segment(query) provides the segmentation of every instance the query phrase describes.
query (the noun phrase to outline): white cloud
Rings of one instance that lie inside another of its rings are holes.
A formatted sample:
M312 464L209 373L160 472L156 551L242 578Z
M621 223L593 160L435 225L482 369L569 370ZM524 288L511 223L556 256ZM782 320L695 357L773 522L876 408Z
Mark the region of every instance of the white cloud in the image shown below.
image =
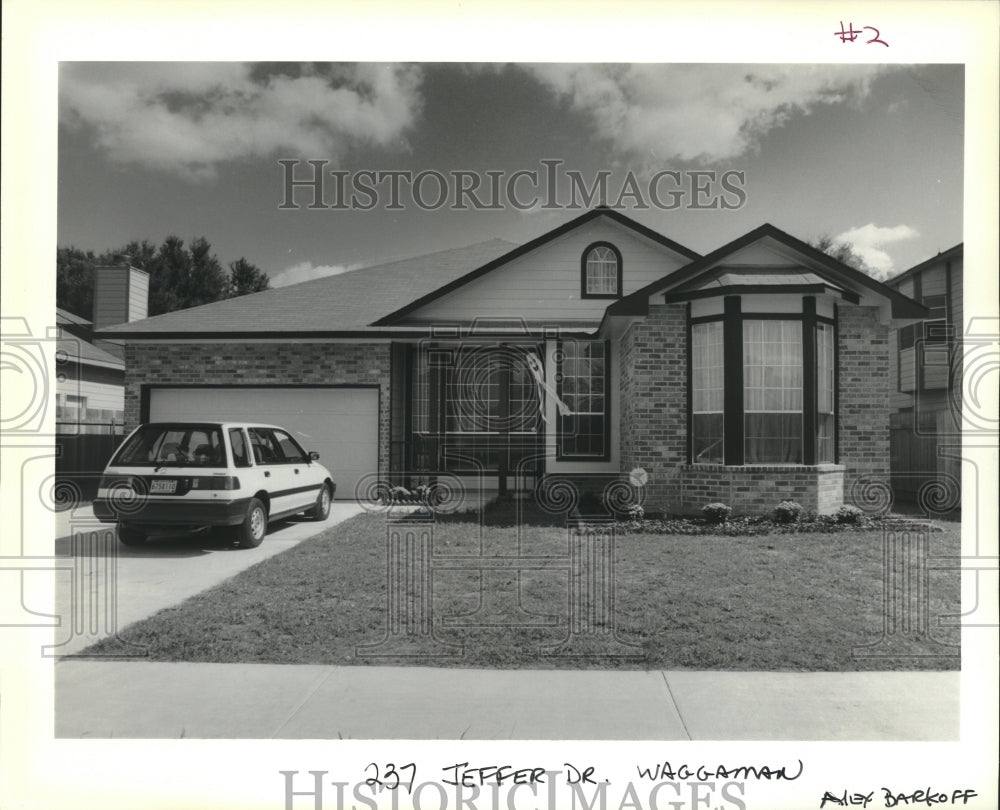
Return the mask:
M817 107L859 100L868 94L870 82L880 68L868 65L665 65L540 64L522 66L576 111L589 115L597 135L609 141L618 152L652 162L675 159L709 163L751 152L765 133L784 124L795 113L807 114Z
M236 63L64 63L60 75L61 118L69 125L90 127L98 146L116 163L144 165L177 173L191 181L214 177L219 162L270 156L281 151L301 159L335 159L353 144L399 145L419 112L421 71L417 66L372 64L293 67L267 71L261 66Z
M352 271L360 268L361 264L341 265L326 265L314 266L310 261L304 261L280 271L270 277L270 283L272 288L287 286L305 281Z
M887 278L895 270L891 256L881 247L897 242L916 238L920 235L914 228L904 225L882 227L871 223L850 229L831 238L834 244L848 243L869 267L876 271L878 278Z

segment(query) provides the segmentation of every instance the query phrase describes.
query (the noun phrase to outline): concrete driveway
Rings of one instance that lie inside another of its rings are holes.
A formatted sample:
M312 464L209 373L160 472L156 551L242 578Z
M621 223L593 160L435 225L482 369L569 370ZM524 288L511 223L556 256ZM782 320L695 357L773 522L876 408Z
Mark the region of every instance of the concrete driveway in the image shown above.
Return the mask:
M286 550L363 510L356 502L333 502L329 518L321 524L301 517L272 523L263 544L254 549L236 549L214 533L155 537L139 548L118 544L113 525L97 522L89 505L57 514L56 555L74 558L72 570L58 570L56 577L56 607L60 621L52 654L69 656L141 619L172 606L227 579L257 563Z

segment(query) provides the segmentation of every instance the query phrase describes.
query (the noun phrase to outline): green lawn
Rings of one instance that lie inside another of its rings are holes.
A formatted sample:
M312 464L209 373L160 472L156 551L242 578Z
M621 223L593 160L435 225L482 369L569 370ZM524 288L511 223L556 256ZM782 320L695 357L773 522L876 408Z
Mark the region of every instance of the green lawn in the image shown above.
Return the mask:
M379 643L387 631L385 516L366 513L255 566L219 586L123 630L122 639L147 646L152 660L174 661L358 664L425 664L474 667L596 667L773 670L958 669L959 657L926 657L939 649L918 638L908 640L905 658L852 658L851 648L878 640L883 626L882 536L880 531L782 534L748 537L631 534L616 538L616 637L632 646L607 647L607 634L579 641L572 657L539 653L557 647L568 633L568 571L559 569L517 572L510 568L483 575L473 570L434 570L433 607L434 634L449 655L431 660L423 656L442 648L418 637L408 649L416 655L392 658L359 656L357 647ZM486 526L482 531L470 517L453 517L434 526L435 554L476 554L513 554L518 538L513 526ZM937 615L958 613L960 598L957 571L930 571L931 632L938 641L957 644L958 630L936 627ZM557 525L535 525L521 529L521 554L564 560L568 544L566 529ZM959 554L959 524L944 523L930 537L930 555ZM474 613L483 601L478 624L508 624L519 593L528 626L450 626L447 618ZM541 613L556 617L554 626L530 626ZM116 642L108 640L89 649L92 654L109 649Z

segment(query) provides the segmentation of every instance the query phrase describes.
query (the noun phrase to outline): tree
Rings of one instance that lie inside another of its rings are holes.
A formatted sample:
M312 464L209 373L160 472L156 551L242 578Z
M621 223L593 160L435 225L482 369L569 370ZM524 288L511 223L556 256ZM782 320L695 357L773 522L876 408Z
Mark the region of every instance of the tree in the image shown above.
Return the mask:
M92 251L84 251L73 246L57 249L57 275L56 282L57 306L88 320L92 318L93 298L93 267L98 262Z
M151 263L157 252L157 246L145 239L141 241L132 240L116 252L109 251L102 255L102 263L118 263L122 261L127 261L133 266L145 270Z
M234 297L266 290L270 288L270 281L268 275L259 268L242 257L229 264L228 297Z
M191 258L184 246L183 240L173 235L167 237L148 266L142 268L150 274L149 316L185 308L188 296L186 291L191 270Z
M211 246L203 236L192 240L189 250L190 261L188 265L188 272L182 290L183 294L181 305L175 308L184 309L216 301L226 297L227 289L227 281L226 276L218 259L211 251Z
M195 237L187 247L181 238L171 234L159 247L147 240L131 241L119 249L106 251L99 255L73 247L57 249L57 305L85 318L91 318L93 305L93 274L95 266L127 263L146 271L150 277L148 312L150 316L196 306L269 288L269 277L257 267L242 257L230 264L228 275L213 252L210 244L205 237Z
M828 234L823 234L809 242L811 246L825 253L833 258L878 280L884 280L884 273L870 266L856 251L850 242L837 242Z

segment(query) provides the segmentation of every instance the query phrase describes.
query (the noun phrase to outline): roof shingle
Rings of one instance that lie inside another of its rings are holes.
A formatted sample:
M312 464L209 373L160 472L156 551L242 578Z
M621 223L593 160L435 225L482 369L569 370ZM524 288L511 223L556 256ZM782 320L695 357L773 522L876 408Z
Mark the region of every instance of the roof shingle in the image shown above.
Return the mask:
M517 245L500 239L378 265L165 314L104 329L102 335L174 334L181 337L186 333L269 332L374 331L368 325L413 300L509 252Z

